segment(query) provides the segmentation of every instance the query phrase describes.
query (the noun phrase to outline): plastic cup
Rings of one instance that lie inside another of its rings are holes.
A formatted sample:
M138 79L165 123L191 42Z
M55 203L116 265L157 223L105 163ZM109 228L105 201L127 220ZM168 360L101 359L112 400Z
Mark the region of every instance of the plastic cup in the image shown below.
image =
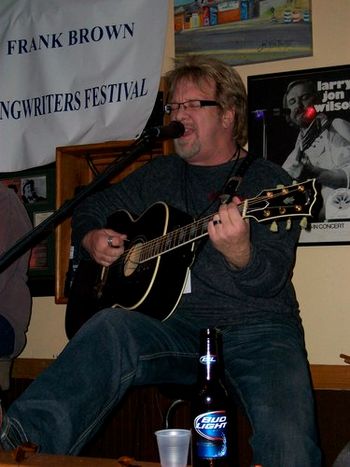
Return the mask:
M191 431L186 429L163 429L155 432L157 440L158 448L160 459L161 467L187 467L188 454L191 434Z

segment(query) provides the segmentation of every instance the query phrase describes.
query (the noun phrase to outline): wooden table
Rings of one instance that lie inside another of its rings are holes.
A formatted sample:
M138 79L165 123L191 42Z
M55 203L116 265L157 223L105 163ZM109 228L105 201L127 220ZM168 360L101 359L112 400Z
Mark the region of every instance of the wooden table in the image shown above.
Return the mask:
M20 462L16 462L14 451L10 452L0 452L0 467L20 466L21 467L33 466L48 467L126 467L127 464L118 462L118 459L107 459L70 456L61 456L42 454L33 454L28 456L27 458ZM138 461L133 461L127 467L159 467L160 463L154 463Z

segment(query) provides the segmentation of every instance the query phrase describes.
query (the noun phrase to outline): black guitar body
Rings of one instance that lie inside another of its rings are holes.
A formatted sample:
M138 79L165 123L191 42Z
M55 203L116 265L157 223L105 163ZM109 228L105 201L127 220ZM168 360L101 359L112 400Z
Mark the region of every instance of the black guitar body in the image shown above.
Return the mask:
M99 310L109 307L120 307L130 310L136 310L160 320L166 320L175 309L182 294L186 281L188 270L194 258L194 242L186 243L172 250L171 246L164 244L168 254L156 254L152 257L152 239L157 239L154 249L163 237L167 241L166 234L187 224L193 220L189 215L169 206L162 202L158 202L153 205L136 220L126 211L122 210L116 212L108 220L107 227L121 233L127 233L126 252L121 259L108 268L97 265L94 261L82 260L79 265L75 275L69 295L66 313L66 333L69 340L83 324ZM144 261L139 247L148 243L147 253L151 258Z

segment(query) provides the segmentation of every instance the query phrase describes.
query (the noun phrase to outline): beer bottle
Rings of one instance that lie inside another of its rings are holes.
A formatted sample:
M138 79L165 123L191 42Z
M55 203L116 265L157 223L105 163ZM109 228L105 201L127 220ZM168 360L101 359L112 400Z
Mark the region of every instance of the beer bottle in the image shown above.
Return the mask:
M202 329L200 335L200 344L199 365L197 387L192 403L192 407L193 413L192 418L193 422L192 431L192 467L215 466L225 467L230 465L229 450L229 431L228 409L229 405L227 393L222 381L222 362L220 356L220 336L214 328Z

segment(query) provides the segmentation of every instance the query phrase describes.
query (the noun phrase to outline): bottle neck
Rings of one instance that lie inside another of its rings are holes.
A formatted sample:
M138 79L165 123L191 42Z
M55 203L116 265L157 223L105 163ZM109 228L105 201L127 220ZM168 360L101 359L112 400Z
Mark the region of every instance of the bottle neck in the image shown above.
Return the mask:
M199 367L199 375L202 380L204 379L208 381L219 378L221 373L220 362L219 347L217 335L216 331L213 329L207 329L201 332L200 346Z
M206 360L205 363L200 360L199 367L199 377L201 381L205 380L208 381L212 381L216 380L220 377L220 373L218 363L216 362L210 361L215 357L212 355L208 356L204 356Z

